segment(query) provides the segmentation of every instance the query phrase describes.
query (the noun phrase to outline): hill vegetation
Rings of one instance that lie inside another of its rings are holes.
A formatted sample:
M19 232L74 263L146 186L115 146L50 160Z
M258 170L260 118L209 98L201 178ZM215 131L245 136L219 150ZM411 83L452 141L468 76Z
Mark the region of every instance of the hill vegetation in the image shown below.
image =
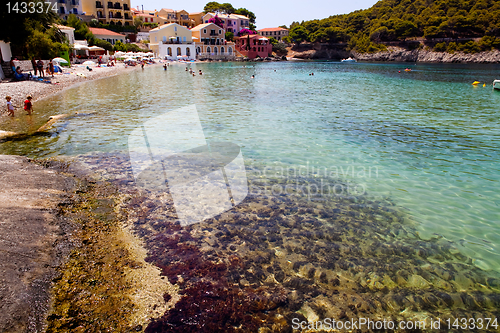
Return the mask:
M290 37L293 42L298 43L304 42L347 43L348 49L363 53L385 50L387 44L421 38L433 46L435 51L447 51L451 53L457 51L476 52L500 47L500 1L496 0L381 0L369 9L356 11L348 14L332 16L324 19L299 22L293 22L291 26ZM423 46L418 43L414 43L418 47Z

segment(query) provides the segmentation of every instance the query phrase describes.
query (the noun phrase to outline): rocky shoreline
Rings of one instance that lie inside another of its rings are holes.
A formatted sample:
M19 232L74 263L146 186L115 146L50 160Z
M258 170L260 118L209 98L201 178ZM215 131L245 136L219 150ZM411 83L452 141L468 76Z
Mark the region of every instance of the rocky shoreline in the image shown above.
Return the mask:
M353 56L358 60L365 61L383 61L406 62L417 62L440 63L500 63L500 50L495 50L486 52L472 53L467 53L457 52L452 54L445 52L437 52L418 49L410 51L402 48L390 47L389 46L388 51L379 52L371 54L362 54L353 52Z
M409 50L399 47L388 47L387 51L372 53L359 53L352 51L348 51L335 46L308 44L304 44L297 47L288 48L288 57L292 60L338 60L343 58L352 57L360 61L375 61L398 62L417 62L440 63L487 63L491 64L500 63L500 50L496 50L476 53L467 53L457 52L452 54L445 52L437 52L421 49Z

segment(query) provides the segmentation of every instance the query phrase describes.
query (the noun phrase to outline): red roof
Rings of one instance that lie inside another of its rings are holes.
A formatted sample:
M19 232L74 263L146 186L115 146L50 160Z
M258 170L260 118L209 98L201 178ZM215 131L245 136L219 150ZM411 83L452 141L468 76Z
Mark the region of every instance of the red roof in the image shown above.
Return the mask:
M95 28L89 27L90 31L95 35L107 35L120 36L124 38L125 38L125 36L107 29L101 28Z
M279 31L284 30L288 31L288 29L280 28L282 27L279 27L275 28L267 28L257 30L259 31Z

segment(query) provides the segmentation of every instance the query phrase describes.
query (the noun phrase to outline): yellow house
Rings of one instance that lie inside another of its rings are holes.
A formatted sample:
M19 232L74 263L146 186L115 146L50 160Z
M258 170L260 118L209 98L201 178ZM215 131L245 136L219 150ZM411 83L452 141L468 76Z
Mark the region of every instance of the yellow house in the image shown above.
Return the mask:
M192 32L187 28L176 23L169 23L150 30L150 49L160 57L174 60L178 59L178 57L185 57L189 59L195 59L196 53L192 38Z
M170 9L164 8L162 8L157 14L157 15L162 17L162 18L166 19L166 23L177 23L180 25L187 27L192 27L195 25L194 21L190 19L189 14L187 11L183 10L178 11Z
M82 10L88 15L92 15L98 19L100 23L107 24L115 24L121 26L126 26L133 25L133 19L130 4L130 0L114 0L110 1L100 0L82 0Z
M193 21L195 26L203 23L203 16L206 14L203 12L192 12L194 13L189 13L189 18Z

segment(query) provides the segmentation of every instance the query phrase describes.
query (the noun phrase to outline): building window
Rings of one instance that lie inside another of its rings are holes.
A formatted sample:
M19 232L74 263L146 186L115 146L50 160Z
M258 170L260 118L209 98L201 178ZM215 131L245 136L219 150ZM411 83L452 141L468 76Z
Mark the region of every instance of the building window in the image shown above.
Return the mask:
M64 7L60 7L59 12L61 14L65 14L65 8Z
M163 36L163 42L166 43L167 41L167 40L166 36Z
M207 47L207 53L210 53L211 52L211 48L209 47Z
M177 49L177 56L181 56L181 49L179 46Z
M220 35L221 34L221 30L219 30L218 34Z
M205 29L203 29L203 33L206 34L207 32L207 30Z
M190 48L188 48L190 47L186 48L186 54L189 58L190 54L191 56L190 52Z
M217 55L218 54L218 50L217 47L214 47L214 54Z
M223 55L225 50L224 51L224 47L221 47L221 55Z
M168 46L167 53L169 56L172 56L172 49L169 47Z
M184 43L188 40L186 40L186 36L183 37L183 41Z
M232 55L232 49L230 46L228 49L229 55Z

